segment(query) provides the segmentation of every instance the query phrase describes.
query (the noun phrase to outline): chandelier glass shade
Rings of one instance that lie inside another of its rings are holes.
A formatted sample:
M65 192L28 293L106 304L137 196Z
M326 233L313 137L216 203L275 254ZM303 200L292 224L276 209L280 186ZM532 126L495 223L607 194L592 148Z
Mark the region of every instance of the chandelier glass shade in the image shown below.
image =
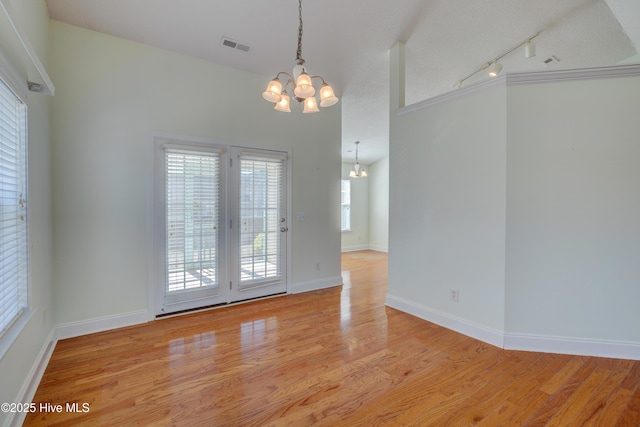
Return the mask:
M359 163L356 162L353 169L350 172L349 177L352 178L364 178L368 176L368 175L365 169L360 167Z
M285 90L280 96L280 100L276 102L274 109L278 111L285 112L291 112L290 105L290 98Z
M296 63L292 74L282 71L278 73L274 79L269 82L266 89L262 94L264 99L275 104L274 109L283 112L290 112L291 99L287 92L287 88L291 89L293 95L295 100L303 104L303 113L311 113L318 112L318 102L316 98L316 89L313 85L313 79L320 79L322 83L320 90L320 107L328 107L337 103L338 99L335 95L331 86L320 76L312 76L308 74L305 64L305 60L301 58L302 52L302 35L303 31L302 14L302 0L299 0L299 18L298 45Z

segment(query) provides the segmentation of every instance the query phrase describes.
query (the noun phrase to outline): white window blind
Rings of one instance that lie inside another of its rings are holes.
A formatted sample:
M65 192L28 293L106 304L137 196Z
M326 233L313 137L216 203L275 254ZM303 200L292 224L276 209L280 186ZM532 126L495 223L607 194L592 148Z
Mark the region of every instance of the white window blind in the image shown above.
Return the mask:
M249 153L240 153L240 219L241 223L240 234L240 289L261 282L277 280L282 276L280 257L281 253L281 228L287 225L280 220L285 216L281 211L284 194L284 157L280 155L268 156Z
M170 148L165 148L165 179L166 275L166 293L177 292L207 287L219 287L220 214L220 154L215 152L204 152Z
M341 182L341 231L348 231L351 229L350 222L350 185L351 183L349 179L342 179Z
M4 82L0 79L0 338L28 308L28 250L27 227L27 163L26 106Z

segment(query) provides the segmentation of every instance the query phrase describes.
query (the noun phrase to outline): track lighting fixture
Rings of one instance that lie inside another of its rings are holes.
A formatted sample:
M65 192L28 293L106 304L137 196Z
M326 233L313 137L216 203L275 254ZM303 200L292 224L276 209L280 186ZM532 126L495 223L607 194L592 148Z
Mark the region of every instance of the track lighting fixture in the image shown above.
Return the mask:
M503 67L500 63L496 62L495 62L488 74L491 77L496 77L501 71Z
M499 75L503 67L498 61L511 53L520 47L525 46L525 57L528 58L536 56L535 47L533 40L541 33L539 32L528 38L519 44L493 59L485 63L475 71L462 79L453 86L461 89L464 83L472 77L481 72L490 69L488 73L489 77L495 77Z
M525 58L529 58L537 56L536 55L536 50L535 43L530 39L526 42L525 47Z

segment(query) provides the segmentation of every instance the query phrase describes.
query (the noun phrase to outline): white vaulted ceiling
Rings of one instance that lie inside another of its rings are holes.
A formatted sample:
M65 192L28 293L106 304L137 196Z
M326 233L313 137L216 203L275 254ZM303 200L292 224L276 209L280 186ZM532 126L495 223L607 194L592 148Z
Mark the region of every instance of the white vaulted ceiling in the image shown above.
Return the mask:
M640 1L632 0L303 0L304 35L302 55L310 72L325 77L333 86L342 103L343 119L343 158L354 159L354 141L360 140L360 161L366 165L388 154L388 132L389 50L397 40L406 42L407 103L412 103L453 90L457 82L487 62L539 31L536 57L525 59L522 52L517 51L503 59L504 72L541 70L550 68L578 68L616 64L637 54L640 47ZM298 23L298 0L46 0L51 18L96 31L209 60L213 62L265 75L265 85L279 70L289 71L293 67L296 54ZM251 47L248 53L223 47L221 41L224 36ZM543 61L554 54L560 61L548 66ZM256 102L265 102L265 108L271 107L257 95Z

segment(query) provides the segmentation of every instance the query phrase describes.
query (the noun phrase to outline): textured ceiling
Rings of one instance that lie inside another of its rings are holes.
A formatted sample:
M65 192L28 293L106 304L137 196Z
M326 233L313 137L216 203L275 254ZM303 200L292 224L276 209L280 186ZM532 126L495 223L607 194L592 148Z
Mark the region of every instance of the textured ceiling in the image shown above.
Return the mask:
M502 60L504 72L541 70L552 68L576 68L616 64L635 55L640 47L640 1L636 0L376 0L303 0L303 55L310 73L324 76L333 86L342 103L343 119L343 158L354 159L354 141L361 141L359 154L361 163L368 164L388 154L388 132L389 50L397 40L406 41L407 103L412 103L453 90L457 82L491 60L541 30L536 40L537 57L527 59L520 49ZM235 0L231 1L193 0L46 0L51 18L89 29L190 55L264 75L266 84L278 71L291 69L296 55L298 2L294 0ZM250 52L246 53L220 46L223 35L251 47ZM554 54L560 61L548 66L543 61ZM469 84L486 78L482 73L469 80Z

